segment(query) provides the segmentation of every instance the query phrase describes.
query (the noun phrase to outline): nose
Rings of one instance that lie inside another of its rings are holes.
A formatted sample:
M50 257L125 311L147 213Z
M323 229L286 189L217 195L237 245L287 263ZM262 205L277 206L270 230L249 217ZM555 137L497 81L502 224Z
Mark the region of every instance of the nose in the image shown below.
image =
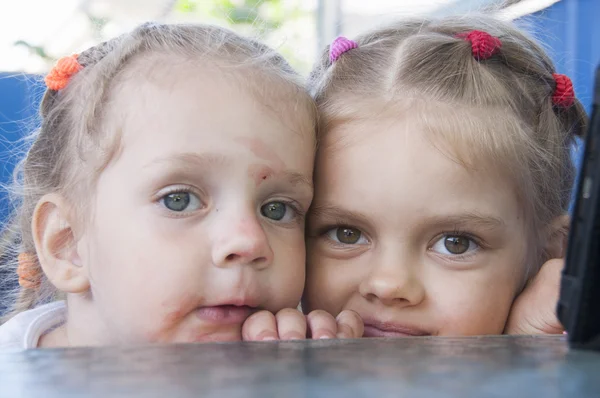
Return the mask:
M418 269L419 265L408 263L406 258L395 257L386 259L382 257L372 259L377 262L372 268L370 274L359 284L359 292L363 297L369 301L378 301L385 305L405 307L415 306L421 303L425 297L425 287L419 275Z
M239 265L249 265L257 269L264 269L270 266L273 260L274 254L264 230L256 218L251 217L236 220L229 222L222 220L221 223L224 227L220 229L217 239L213 241L212 256L213 263L216 267L223 268Z

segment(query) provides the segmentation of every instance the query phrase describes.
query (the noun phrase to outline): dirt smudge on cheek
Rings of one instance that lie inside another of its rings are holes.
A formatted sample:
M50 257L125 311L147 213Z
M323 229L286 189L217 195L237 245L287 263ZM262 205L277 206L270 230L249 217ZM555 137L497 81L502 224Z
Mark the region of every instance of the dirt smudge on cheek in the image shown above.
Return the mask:
M174 299L170 299L163 302L161 306L162 320L163 326L169 328L176 324L188 315L192 311L200 305L203 300L197 296L192 294L185 294Z

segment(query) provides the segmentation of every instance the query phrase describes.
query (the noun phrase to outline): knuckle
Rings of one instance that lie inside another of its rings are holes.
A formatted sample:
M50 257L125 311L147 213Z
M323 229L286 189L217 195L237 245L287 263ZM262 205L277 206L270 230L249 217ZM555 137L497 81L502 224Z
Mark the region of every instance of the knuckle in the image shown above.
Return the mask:
M329 318L333 319L333 318L330 314L323 310L314 310L307 315L307 320L311 321L319 319L329 319Z
M277 318L282 317L297 317L302 314L296 309L292 308L284 308L277 313Z

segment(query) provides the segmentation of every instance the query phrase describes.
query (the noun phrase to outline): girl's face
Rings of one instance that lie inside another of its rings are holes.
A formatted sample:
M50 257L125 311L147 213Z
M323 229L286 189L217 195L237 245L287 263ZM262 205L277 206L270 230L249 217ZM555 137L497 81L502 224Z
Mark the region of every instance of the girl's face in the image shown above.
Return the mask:
M527 232L515 191L509 180L485 169L469 170L433 146L424 132L405 121L373 120L367 122L342 124L327 133L317 155L314 204L308 219L307 260L307 284L303 300L303 310L325 309L335 315L346 308L358 312L365 321L365 337L416 335L469 335L502 333L513 299L524 282L526 267Z
M315 139L311 121L300 122L302 115L295 116L296 123L285 123L291 119L282 117L239 85L238 79L227 78L214 71L199 70L197 66L178 64L171 67L156 65L154 78L139 75L116 92L110 109L113 126L121 131L120 149L99 178L93 204L93 214L77 246L82 263L89 271L91 290L86 303L79 297L69 302L69 320L75 333L86 333L85 339L100 343L224 341L240 339L242 322L257 309L277 310L298 305L303 290L305 275L304 215L311 203ZM283 105L276 104L283 114Z

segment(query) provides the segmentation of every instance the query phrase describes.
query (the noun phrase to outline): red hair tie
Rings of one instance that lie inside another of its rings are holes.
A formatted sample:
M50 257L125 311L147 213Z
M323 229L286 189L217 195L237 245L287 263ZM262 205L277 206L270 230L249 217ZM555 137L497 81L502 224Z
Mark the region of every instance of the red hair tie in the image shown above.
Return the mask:
M71 77L83 68L82 66L77 60L78 55L71 55L73 56L62 57L51 70L45 78L46 86L51 90L57 91L63 89L68 83Z
M470 42L472 47L472 56L479 61L488 59L498 52L502 45L501 41L498 38L491 35L486 32L476 30L469 32L459 34L455 36Z
M555 89L552 96L552 101L553 105L564 108L569 108L574 104L575 98L574 90L573 85L571 80L568 76L561 74L554 73L553 77L555 81Z

